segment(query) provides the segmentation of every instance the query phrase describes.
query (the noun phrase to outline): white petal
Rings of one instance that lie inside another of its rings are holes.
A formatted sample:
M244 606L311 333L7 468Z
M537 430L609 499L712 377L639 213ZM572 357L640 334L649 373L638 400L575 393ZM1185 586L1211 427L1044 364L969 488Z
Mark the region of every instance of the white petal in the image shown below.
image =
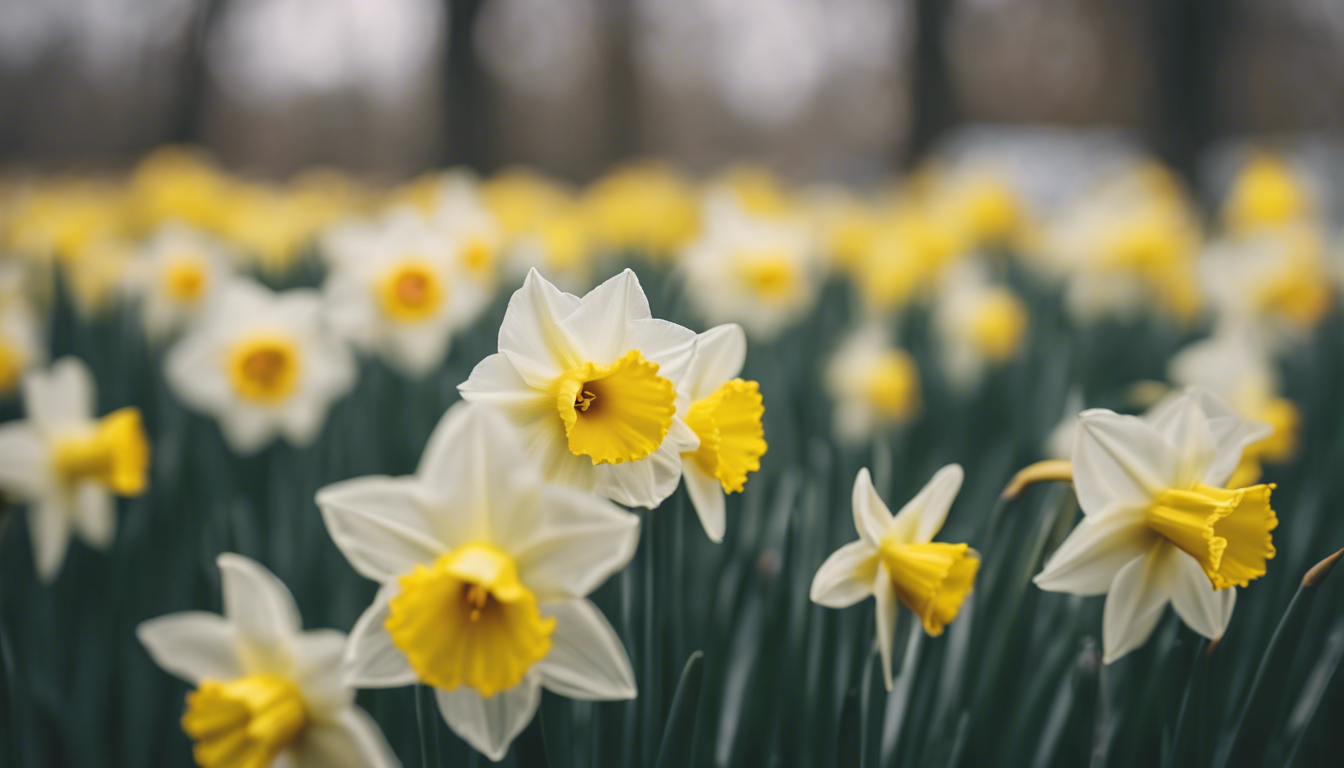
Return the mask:
M19 421L0 425L0 487L26 500L36 498L48 484L48 470L49 456L47 447L30 421Z
M744 364L746 352L746 337L740 325L726 324L711 328L698 336L695 343L695 349L688 380L689 399L693 402L711 394L723 383L739 375Z
M350 708L342 711L333 718L312 723L289 749L297 768L398 768L400 764L377 725L365 712L355 708Z
M110 547L115 536L117 522L113 497L106 489L94 482L83 482L78 485L74 501L74 526L76 531L87 544L95 549L106 550Z
M329 533L337 546L361 575L383 583L410 571L415 565L431 563L450 548L436 533L430 522L432 496L416 477L399 478L368 476L335 483L319 490L315 498Z
M376 688L399 687L416 683L418 678L404 655L394 644L385 627L388 616L389 602L399 591L399 585L394 582L382 587L372 603L358 619L349 636L344 659L344 679L347 685L358 688Z
M1237 414L1225 403L1206 390L1196 387L1187 389L1197 399L1208 420L1208 426L1216 447L1216 455L1198 482L1222 488L1234 472L1246 447L1270 436L1273 432L1273 427L1263 422L1245 420Z
M68 548L71 531L70 513L65 507L65 501L58 494L40 500L28 506L28 526L33 547L36 570L40 579L47 582L53 580L59 572Z
M555 399L548 388L535 388L522 378L515 367L509 355L498 353L486 357L475 366L467 380L458 387L464 399L470 402L477 402L497 408L505 412L518 423L537 417L547 417L559 422Z
M683 458L683 478L685 487L697 515L709 539L715 543L721 542L725 533L726 525L726 496L719 480L703 470L694 459Z
M694 356L696 335L693 331L671 322L659 319L651 319L632 322L626 333L626 348L617 355L636 348L646 359L659 364L658 375L670 380L679 388L684 387L688 369Z
M1143 556L1135 559L1120 569L1117 573L1106 600L1103 618L1103 631L1104 663L1109 664L1142 645L1150 636L1171 596L1172 587L1168 554L1172 548L1164 542L1158 542Z
M1158 404L1143 418L1165 437L1173 449L1176 462L1176 472L1173 487L1188 488L1200 480L1214 460L1216 453L1216 448L1206 415L1197 397L1191 392L1186 392Z
M633 321L651 319L647 300L637 278L631 270L627 269L590 291L571 314L560 322L559 332L574 343L578 357L577 362L595 362L601 364L613 362L630 350L639 348L630 334Z
M1157 493L1172 487L1175 476L1175 461L1169 444L1158 431L1137 417L1119 415L1109 411L1093 409L1080 414L1072 461L1074 486L1083 512L1089 515L1119 503L1135 506L1146 506Z
M861 468L857 476L852 494L852 508L856 529L863 541L874 547L878 547L892 523L892 517L888 508L878 495L873 485L869 471L866 467Z
M302 628L297 605L287 587L271 572L252 559L233 553L222 553L217 559L222 581L224 614L235 627L239 637L260 648L286 646Z
M155 662L166 671L192 684L206 678L225 681L241 677L244 673L235 653L235 635L233 627L225 618L213 613L191 611L166 615L143 622L136 629L137 636Z
M1117 509L1085 517L1050 557L1043 569L1032 581L1042 590L1087 596L1103 594L1109 590L1118 571L1127 564L1145 554L1154 543L1154 535L1144 523L1141 511Z
M243 455L253 455L268 445L276 436L280 425L273 412L249 405L238 403L231 405L217 413L218 421L222 433L230 448L236 453Z
M47 372L35 371L26 374L21 382L25 408L31 419L37 423L41 429L53 429L81 423L92 418L96 405L96 393L92 375L87 366L82 360L72 356L65 356L55 361Z
M530 510L532 519L527 532L513 540L508 548L515 558L521 580L543 599L553 596L584 597L631 561L638 544L640 520L637 516L623 510L606 500L585 492L556 486L545 486L538 495L539 506Z
M293 675L307 702L310 710L322 717L330 716L351 705L354 699L354 690L345 684L341 667L347 640L345 633L332 629L323 629L301 633L292 640Z
M220 363L221 349L214 339L201 330L185 337L170 348L164 359L164 375L177 398L195 409L213 413L234 401L235 397L230 384Z
M676 490L681 478L684 452L698 447L698 438L680 419L674 418L668 434L659 448L643 460L618 464L604 464L593 467L598 477L597 493L626 506L655 509ZM593 466L587 456L574 457Z
M1183 552L1171 553L1175 580L1171 598L1174 609L1184 622L1194 631L1211 640L1222 637L1231 619L1236 599L1236 589L1232 587L1216 591L1198 562Z
M316 441L324 427L329 405L325 400L310 396L295 396L278 411L278 425L286 440L293 446L302 447L310 445Z
M952 504L963 482L964 473L960 465L951 464L941 468L911 501L895 516L894 525L901 525L908 516L913 522L913 543L928 543L942 527Z
M499 333L499 351L509 355L520 375L532 386L546 388L558 376L578 363L571 343L560 329L560 323L578 308L580 301L577 297L563 293L543 278L534 270L530 271L523 284L511 297Z
M544 687L569 698L584 700L626 700L636 698L636 685L632 667L620 639L597 607L585 598L545 604L541 606L542 614L556 618L551 650L536 666Z
M530 722L539 704L541 688L536 676L530 676L517 686L487 699L483 698L474 689L464 686L452 691L436 689L435 694L441 714L452 730L470 745L493 761L501 761L507 754L512 741Z
M432 321L395 329L387 335L380 351L386 360L408 377L419 379L427 375L442 364L447 354L452 334L451 328L440 321Z
M876 600L876 619L877 639L886 689L890 692L894 686L892 663L893 642L896 623L896 595L890 576L884 564L879 563L873 585L873 589Z
M814 576L810 592L812 602L831 608L843 608L848 607L872 595L878 564L877 550L869 543L861 539L843 546L827 558Z

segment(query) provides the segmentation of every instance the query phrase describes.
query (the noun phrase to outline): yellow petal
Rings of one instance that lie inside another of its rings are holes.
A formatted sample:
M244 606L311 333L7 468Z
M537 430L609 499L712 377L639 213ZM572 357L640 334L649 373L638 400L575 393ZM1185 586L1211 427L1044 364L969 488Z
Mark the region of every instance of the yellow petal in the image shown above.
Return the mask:
M92 434L64 438L56 444L53 455L54 472L67 486L87 479L103 484L115 493L126 496L139 495L145 489L149 458L149 444L144 432L138 408L128 407L114 411L101 419Z
M283 749L295 740L308 722L308 715L305 703L298 689L291 681L276 675L253 675L226 682L206 680L187 697L187 709L182 718L182 728L193 741L193 754L198 764L206 768L267 768Z
M691 455L704 471L719 480L725 493L740 492L743 488L748 474L759 469L761 457L767 449L762 422L764 407L757 382L734 379L725 383L709 396L693 404L687 412L686 422L701 440L700 448Z
M1148 526L1199 561L1215 589L1246 585L1266 572L1266 561L1276 555L1270 531L1277 526L1277 518L1270 505L1271 484L1237 489L1220 489L1200 484L1189 490L1168 490L1160 493L1147 513Z
M946 624L954 619L972 588L979 565L979 555L966 544L932 542L923 544L904 544L894 541L883 541L880 548L880 556L890 575L898 598L912 611L919 616L926 632L932 636L940 635Z
M660 446L670 427L675 411L675 391L671 381L658 375L659 365L644 359L638 350L632 350L611 365L586 364L575 367L557 379L553 386L558 412L564 424L570 450L573 454L589 456L594 464L619 463L646 458Z

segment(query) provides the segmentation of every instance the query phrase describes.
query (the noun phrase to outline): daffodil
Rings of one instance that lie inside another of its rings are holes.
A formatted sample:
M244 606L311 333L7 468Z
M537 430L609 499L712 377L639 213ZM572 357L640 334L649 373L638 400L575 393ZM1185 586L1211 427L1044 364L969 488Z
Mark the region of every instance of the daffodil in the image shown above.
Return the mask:
M1029 319L1024 305L1008 287L992 283L973 263L967 262L949 270L934 307L933 320L941 342L940 352L944 370L953 386L961 390L967 390L979 385L988 366L1004 364L1017 355L1023 344Z
M762 422L764 407L758 383L737 378L745 361L746 339L740 326L728 324L714 328L697 336L694 355L685 378L686 385L678 391L678 409L685 413L686 422L699 439L699 448L683 456L683 475L688 493L708 537L716 543L722 540L725 530L725 494L743 491L748 474L759 469L760 459L767 449Z
M685 275L687 294L698 313L712 323L739 322L754 339L771 340L810 311L818 293L820 279L814 244L803 222L787 216L762 216L744 212L721 199L707 204L704 228L700 238L684 250L680 266Z
M357 373L351 352L324 328L321 321L321 298L314 290L300 289L277 294L249 280L235 280L223 288L198 325L171 348L165 361L166 376L176 395L196 410L215 416L226 439L234 451L245 454L259 451L279 433L295 445L307 445L319 435L329 405L351 389Z
M331 271L324 286L326 316L329 327L361 349L376 353L409 376L422 377L444 361L453 333L473 321L489 302L492 293L469 275L461 263L461 249L468 245L408 209L391 212L379 220L334 232L324 242L331 251Z
M194 761L203 768L265 768L272 765L299 768L393 768L399 764L374 721L354 704L354 690L342 681L340 662L346 648L346 634L330 629L303 631L297 604L283 583L258 563L240 555L225 552L217 558L222 580L224 615L195 611L170 614L143 622L137 629L138 637L158 666L195 687L187 696L181 725L192 741Z
M145 491L150 451L137 408L121 408L99 419L95 418L96 396L93 378L85 363L73 357L57 359L48 372L34 371L25 375L21 384L27 419L0 425L0 487L28 504L28 523L38 575L48 582L57 575L64 558L72 530L93 548L107 549L114 539L116 523L113 495L135 496Z
M583 205L595 235L608 248L618 250L636 250L646 255L659 257L667 255L691 240L698 230L700 216L695 195L689 184L671 169L650 162L617 168L593 183L585 192Z
M953 464L941 468L921 491L894 516L874 489L868 469L860 469L853 491L852 508L859 539L834 552L820 567L811 585L811 601L830 608L846 608L872 595L876 601L877 642L888 691L893 685L891 657L896 621L896 604L898 600L919 617L925 633L937 637L956 616L973 586L980 562L978 554L965 543L947 543L931 541L942 526L963 479L961 466Z
M359 573L382 584L374 602L356 623L345 658L346 682L359 687L396 687L420 683L434 687L440 712L453 731L492 760L500 760L537 710L542 687L571 698L590 700L631 699L636 694L632 667L617 635L586 595L630 560L637 545L639 518L594 495L545 482L527 457L520 435L503 414L480 404L460 403L446 413L431 437L414 477L361 477L320 489L316 499L333 539Z
M1104 662L1110 663L1145 643L1169 601L1189 628L1213 640L1223 635L1235 602L1235 589L1264 574L1274 551L1270 532L1278 523L1270 504L1271 485L1225 488L1245 447L1269 435L1269 426L1245 421L1205 390L1190 389L1158 404L1142 418L1096 409L1081 413L1072 457L1072 477L1084 518L1033 579L1041 589L1080 595L1107 594L1103 626Z
M869 437L875 430L885 426L904 423L913 416L920 403L920 382L918 369L911 355L889 343L889 330L880 324L868 322L844 339L828 364L825 378L827 391L834 403L834 431L837 439L845 443L857 443Z
M460 265L466 273L473 276L484 285L493 287L506 243L499 223L486 205L475 177L462 170L453 170L442 175L431 212L432 221L460 244L457 250Z
M699 441L676 407L677 392L694 348L694 332L669 322L654 319L636 276L629 269L603 283L581 299L558 290L533 270L510 300L499 334L499 352L482 360L459 389L466 400L487 403L502 409L524 433L524 444L541 465L546 479L597 493L622 504L654 508L674 491L682 472L682 454L698 449Z
M1301 339L1314 329L1336 303L1327 261L1328 243L1318 227L1304 223L1273 229L1263 229L1252 235L1216 243L1208 248L1200 265L1203 281L1221 316L1236 322L1262 325L1272 332L1269 341Z
M40 325L33 305L28 296L28 282L22 269L8 265L0 265L0 401L17 392L22 373L45 362L45 354L41 339Z
M1273 229L1310 216L1314 208L1314 195L1309 186L1282 157L1266 152L1259 152L1250 156L1234 178L1223 207L1222 213L1225 225L1230 232L1237 236L1247 235L1263 229Z
M221 244L201 233L179 224L169 224L160 229L143 247L142 256L131 269L129 289L141 301L141 319L148 336L157 341L179 331L196 320L230 277L233 271L233 258Z

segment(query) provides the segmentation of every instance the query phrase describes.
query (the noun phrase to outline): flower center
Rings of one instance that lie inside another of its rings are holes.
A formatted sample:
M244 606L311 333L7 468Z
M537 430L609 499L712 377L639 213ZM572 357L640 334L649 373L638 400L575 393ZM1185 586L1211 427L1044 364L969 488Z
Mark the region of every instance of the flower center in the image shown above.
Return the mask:
M1200 484L1189 490L1170 489L1159 494L1146 513L1148 526L1197 560L1216 589L1245 585L1266 573L1266 561L1276 555L1270 531L1277 526L1277 518L1270 505L1270 493L1274 486L1262 484L1239 489L1222 489Z
M1331 309L1332 293L1328 280L1310 259L1298 257L1282 258L1271 277L1255 285L1251 304L1259 307L1262 312L1279 317L1299 327L1311 328Z
M421 263L406 262L389 271L380 284L378 293L382 308L386 315L396 320L411 322L421 320L431 316L441 307L444 299L445 287L437 275Z
M606 366L589 363L575 367L558 378L552 387L558 412L564 424L570 450L573 454L590 456L594 464L636 461L647 457L660 446L670 427L675 411L675 391L671 381L658 375L659 365L644 359L638 350L631 350L612 364Z
M463 545L428 566L420 565L400 578L401 591L391 602L385 628L423 682L449 691L465 684L487 698L518 685L532 666L549 653L555 619L541 616L535 595L519 582L516 565L508 555L488 545Z
M194 742L193 753L197 763L204 768L266 768L277 758L283 749L296 739L307 723L308 715L304 700L295 685L287 679L273 675L253 675L226 682L203 680L198 688L188 695L186 711L181 721L184 730Z
M184 304L196 304L204 294L207 281L206 270L197 260L185 258L180 258L172 261L166 268L163 275L165 292L174 301Z
M143 429L139 412L135 407L126 407L113 412L102 418L91 433L66 437L56 442L52 457L54 473L63 485L71 487L82 481L90 480L100 483L119 495L132 496L140 494L145 488L149 457L149 445Z
M1007 291L995 290L985 297L975 309L970 328L972 343L986 357L995 362L1002 362L1012 357L1019 349L1027 324L1027 315L1019 301Z
M910 356L900 350L888 349L879 353L869 369L864 384L864 390L869 401L887 418L900 419L909 414L919 400L919 385L916 367Z
M479 274L488 272L494 263L494 250L486 240L480 237L471 237L463 246L461 254L462 263L468 270Z
M236 392L244 399L265 402L274 402L283 400L291 394L298 383L300 371L299 351L296 345L287 338L276 336L260 336L242 340L235 345L229 354L228 374Z
M767 450L762 423L764 408L757 382L734 379L725 383L709 396L694 403L687 412L685 421L701 440L699 449L691 454L703 470L719 480L725 493L742 492L748 474L759 469L761 457Z
M799 280L799 276L793 265L783 254L766 252L755 254L750 254L743 258L738 269L742 279L756 295L767 301L776 302L789 298L794 292Z
M879 549L879 555L890 576L898 598L921 619L926 632L933 637L941 634L945 625L954 619L972 587L980 563L978 554L966 544L940 543L907 544L885 539Z

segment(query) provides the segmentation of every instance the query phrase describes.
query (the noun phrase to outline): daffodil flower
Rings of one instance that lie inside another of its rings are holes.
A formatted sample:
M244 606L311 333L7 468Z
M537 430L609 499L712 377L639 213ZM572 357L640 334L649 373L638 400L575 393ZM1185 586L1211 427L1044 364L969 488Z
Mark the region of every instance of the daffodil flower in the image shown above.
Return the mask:
M354 691L341 680L340 660L346 648L346 634L330 629L303 631L297 606L286 585L258 563L240 555L225 552L217 560L222 579L224 616L197 610L166 615L142 623L137 630L138 637L156 663L166 671L196 687L188 695L181 725L193 742L194 760L204 768L265 768L270 765L297 768L394 768L399 764L374 721L354 704Z
M1266 561L1275 555L1270 532L1278 522L1269 502L1272 485L1228 489L1223 486L1238 465L1245 447L1269 435L1269 426L1244 420L1205 390L1190 389L1158 404L1142 418L1095 409L1081 413L1072 458L1072 476L1084 518L1033 579L1041 589L1080 595L1107 594L1103 626L1104 662L1110 663L1146 642L1169 601L1188 627L1211 640L1223 636L1235 604L1235 589L1266 573Z
M6 399L18 390L21 377L25 371L45 363L46 358L41 340L38 320L31 302L28 298L28 285L23 272L13 265L0 265L0 400Z
M232 450L245 454L258 452L279 433L294 445L306 445L318 437L329 405L352 388L356 373L352 354L339 340L329 334L321 323L321 298L315 291L303 289L276 294L253 282L241 279L226 286L199 324L170 350L165 362L167 379L177 396L195 409L215 416Z
M594 495L543 482L507 417L485 406L460 402L446 413L431 437L416 474L409 477L363 477L320 489L316 499L332 537L358 573L383 584L374 602L356 623L345 658L347 682L358 687L396 687L420 683L434 687L440 712L453 731L492 760L500 760L537 710L542 687L571 698L590 700L630 699L636 695L633 672L619 638L586 595L630 561L637 545L639 518Z
M1028 323L1028 314L1020 299L1007 287L993 284L981 268L970 262L962 262L948 269L933 311L933 323L941 341L940 350L944 371L953 387L962 391L974 390L982 381L987 368L1009 362L1021 351Z
M682 455L698 448L699 442L675 404L677 391L694 348L695 332L666 321L654 319L636 276L629 269L603 283L581 299L558 290L533 270L510 300L499 334L499 352L482 360L459 388L465 400L490 404L504 411L524 433L524 444L541 465L546 479L597 493L625 505L654 508L674 491L682 472Z
M825 379L827 391L834 402L833 430L837 439L843 443L854 444L866 439L879 427L903 423L913 415L920 403L920 382L918 369L911 355L888 343L888 329L878 323L867 323L844 339L828 364Z
M872 595L876 601L877 642L887 689L893 688L891 655L896 622L897 599L919 617L926 633L936 637L956 616L973 585L979 566L979 555L965 543L932 542L933 537L941 528L964 477L960 465L943 466L917 495L894 516L875 491L867 468L861 469L854 485L852 505L855 523L860 539L837 550L822 565L812 581L811 601L830 608L846 608Z
M24 376L22 387L27 419L0 425L0 486L29 504L28 521L38 576L48 582L57 575L64 558L72 530L93 548L107 549L114 540L116 521L112 495L135 496L145 491L150 451L137 408L121 408L99 419L94 418L96 395L92 376L84 362L69 356L56 361L49 372L34 371Z
M699 448L683 456L683 474L687 491L708 537L716 543L722 540L725 530L725 494L742 491L748 474L759 469L761 457L767 449L762 422L764 407L757 382L738 378L745 359L746 339L740 326L728 324L713 328L697 336L694 356L689 367L685 386L678 391L678 410L686 413L686 422L700 440Z
M147 335L158 342L195 321L229 278L232 271L229 255L221 245L204 235L179 224L163 226L144 246L142 259L131 269L129 288L140 301L141 320Z
M361 349L374 352L411 377L422 377L444 361L453 333L475 319L491 298L491 291L467 275L460 263L463 244L410 210L395 211L357 231L346 231L342 244L332 246L331 271L324 286L327 325ZM353 249L352 240L360 246Z

